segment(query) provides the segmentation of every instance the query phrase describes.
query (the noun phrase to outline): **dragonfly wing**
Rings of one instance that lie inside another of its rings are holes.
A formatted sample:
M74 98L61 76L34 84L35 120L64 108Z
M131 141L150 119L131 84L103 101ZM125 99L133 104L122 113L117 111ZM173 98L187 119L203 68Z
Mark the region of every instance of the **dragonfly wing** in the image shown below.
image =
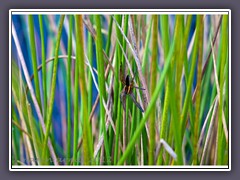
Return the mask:
M145 90L145 89L141 87L134 86L132 87L140 90Z
M126 94L124 88L120 95L120 99L123 106L124 111L126 111Z
M141 111L141 112L145 112L144 111L141 106L137 101L133 93L131 93L129 94L131 98L135 104Z

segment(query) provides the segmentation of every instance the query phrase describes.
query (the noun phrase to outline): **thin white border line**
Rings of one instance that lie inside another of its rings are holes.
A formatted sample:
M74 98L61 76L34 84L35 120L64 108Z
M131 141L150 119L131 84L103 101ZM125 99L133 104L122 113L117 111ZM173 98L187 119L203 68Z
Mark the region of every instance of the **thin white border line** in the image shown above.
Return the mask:
M11 157L12 143L11 145L12 140L11 142L12 136L12 131L11 126L12 128L11 120L12 122L11 117L11 101L12 97L11 92L12 81L11 76L11 63L12 65L11 48L12 47L11 44L12 44L11 37L12 32L11 31L11 25L12 19L11 12L9 12L9 169L10 171L12 167Z
M231 101L231 11L230 9L180 9L182 10L176 9L116 9L70 9L72 10L66 9L19 9L10 9L9 12L9 73L9 118L11 117L11 50L12 46L11 39L11 34L12 34L11 30L12 14L32 14L41 12L44 14L61 14L65 13L70 14L76 14L76 11L84 11L83 14L94 14L98 12L107 11L103 13L105 14L112 13L116 14L115 11L119 11L120 14L125 14L121 12L131 11L136 12L139 14L161 14L165 13L172 14L176 14L180 13L185 14L210 14L214 13L219 14L229 14L229 100ZM9 119L9 169L11 171L63 171L61 170L68 171L231 171L231 103L229 101L229 162L228 166L161 166L161 168L158 166L95 166L99 169L86 169L88 167L93 168L94 166L84 166L85 167L79 166L12 166L11 157L12 144L11 143L12 136L11 123L11 119ZM115 169L106 169L109 167ZM194 12L198 10L200 12ZM220 12L222 11L228 11L226 12ZM123 169L117 169L121 167ZM206 169L210 167L212 169ZM131 12L126 12L129 14ZM25 12L30 11L32 12ZM133 168L135 169L128 169ZM229 169L222 169L227 168ZM158 169L155 168L158 167Z
M118 14L124 14L125 11L126 13L127 14L147 14L145 13L152 14L166 14L164 13L173 14L227 14L231 10L229 9L46 9L48 10L42 9L10 9L13 15L14 14L19 14L17 15L26 14L67 14L94 14L98 13L103 14L113 14L111 13Z
M230 11L230 9L9 9L12 11L26 12L27 11L41 11L46 12L61 11L65 12L80 11L97 12L103 11L110 12L120 11L123 12L129 11L136 12L140 11L141 12L147 12L145 11L154 12L160 11L167 12L175 11L178 12L190 12L203 11L201 12L212 11L216 12L225 11Z
M104 167L103 169L113 168L126 169L130 168L139 169L143 168L148 169L156 168L161 169L165 169L169 168L176 169L182 169L188 167L186 168L194 169L199 168L199 166L195 165L191 166L192 165L174 166L160 166L156 165L138 166L131 165L123 166L116 166L110 165L112 166L101 166ZM76 166L67 165L59 166L49 165L45 166L41 166L23 165L21 166L13 165L13 168L20 169L31 168L29 169L40 168L49 168L54 169L61 168L65 169L69 168L78 169L98 168L99 166L80 165ZM228 166L226 165L222 165L218 166L215 166L214 168L219 169L224 168L228 168ZM214 166L208 165L204 165L200 168L205 169L211 168Z
M10 171L35 171L33 172L42 171L73 171L92 171L90 172L99 171L108 171L106 172L113 171L115 172L120 171L125 171L123 172L130 171L147 171L145 172L154 171L165 171L183 171L205 171L203 172L211 171L215 171L215 172L219 171L223 172L224 171L231 171L228 169L197 169L26 169L13 169Z
M189 166L100 166L105 168L99 168L99 166L56 166L58 167L52 166L15 166L15 164L11 170L14 171L25 171L26 169L30 171L46 171L44 170L51 171L57 171L61 170L66 171L191 171L230 171L229 166L217 166L213 167L209 165L203 166L193 166L187 165Z
M228 57L229 63L229 88L228 86L229 90L229 113L228 111L229 115L229 121L228 119L229 127L229 154L229 168L231 171L231 143L232 145L231 138L231 9L229 12L229 22L228 20L229 24L229 38L228 42L229 48L228 46L229 55L229 59Z
M79 14L85 15L86 14L104 14L108 15L113 14L128 14L133 15L131 14L138 15L143 15L147 13L148 14L165 14L167 13L164 11L154 12L150 11L146 12L129 12L123 13L122 11L116 12L106 12L102 11L94 12L87 12L89 11L83 12L78 12L80 11L72 12L62 12L64 11L58 12L60 11L52 12L44 12L41 11L37 12L12 12L13 15L24 15L28 14L37 15L41 14L42 15L57 14L61 15L62 14L72 15ZM172 14L179 15L177 14L194 15L204 14L213 15L220 15L228 14L228 12L204 12L183 12L178 11L174 12L168 12L167 14Z

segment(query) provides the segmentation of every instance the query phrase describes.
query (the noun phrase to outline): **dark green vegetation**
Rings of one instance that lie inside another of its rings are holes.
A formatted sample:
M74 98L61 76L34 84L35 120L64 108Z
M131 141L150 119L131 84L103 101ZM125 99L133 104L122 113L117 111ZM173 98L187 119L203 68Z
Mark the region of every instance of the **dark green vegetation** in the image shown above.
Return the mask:
M12 112L11 116L12 126L12 165L28 164L45 165L201 165L228 165L229 144L228 140L229 130L229 81L228 16L214 15L107 15L74 15L49 16L45 15L33 16L19 16L26 29L24 35L25 41L19 40L17 30L12 26L12 41L16 51L12 55ZM124 65L126 74L133 78L135 73L134 86L142 88L146 90L133 89L133 93L144 112L141 112L131 98L126 96L126 112L123 108L120 98L124 85L120 80L120 64ZM26 52L29 57L23 56L21 52Z

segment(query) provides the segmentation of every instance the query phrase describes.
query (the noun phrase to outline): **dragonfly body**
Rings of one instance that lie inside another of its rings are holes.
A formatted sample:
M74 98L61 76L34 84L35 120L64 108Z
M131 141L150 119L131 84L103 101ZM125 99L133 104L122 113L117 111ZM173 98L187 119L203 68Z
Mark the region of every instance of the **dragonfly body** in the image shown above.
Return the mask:
M122 65L120 68L120 77L122 82L124 86L124 87L120 95L120 99L123 105L124 110L126 111L126 96L128 95L130 96L132 100L135 104L141 111L142 112L144 112L143 108L141 106L137 101L133 93L133 88L138 88L136 89L145 90L142 88L133 86L133 79L134 79L133 77L131 81L129 75L126 76L126 78L125 78L125 74L122 73Z
M126 85L124 87L126 94L128 94L132 93L132 91L133 87L131 86L130 81L129 75L127 75L126 80Z

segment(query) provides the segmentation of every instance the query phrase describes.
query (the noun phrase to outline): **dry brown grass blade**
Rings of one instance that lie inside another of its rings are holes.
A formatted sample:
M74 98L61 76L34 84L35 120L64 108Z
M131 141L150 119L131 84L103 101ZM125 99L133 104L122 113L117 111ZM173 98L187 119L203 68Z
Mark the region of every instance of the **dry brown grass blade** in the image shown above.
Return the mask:
M99 92L98 95L96 99L92 108L92 110L89 117L89 121L91 122L96 108L99 101ZM94 153L94 154L96 153L97 154L101 147L103 142L103 136L101 136L96 149ZM113 49L110 59L110 64L112 63L113 58L115 50L115 47L116 43L114 43ZM110 65L109 65L108 65L106 70L105 73L105 78L107 78L109 74L110 69ZM82 138L81 138L78 144L78 148L77 150L78 152L82 144ZM111 122L112 127L115 129L114 124ZM106 130L108 130L108 125L106 126ZM110 90L112 85L110 85L109 90ZM109 98L108 102L110 100ZM108 121L106 122L108 123ZM109 97L110 99L110 96Z
M119 45L119 47L120 47L125 58L125 62L127 63L129 69L132 76L134 76L133 72L131 68L131 66L126 54L123 49L123 48L118 39L117 40L117 41ZM137 94L139 101L141 107L145 107L146 106L142 101L140 97L140 94L138 90L137 93ZM147 123L145 126L147 134L148 140L149 138L149 129L147 125ZM135 78L134 80L135 85L136 83Z
M91 34L94 40L96 41L96 32L90 21L88 17L86 15L86 19L83 19L83 21L85 25ZM105 51L104 52L104 48L102 51L105 59L110 67L113 73L114 73L114 69L111 63L111 59L110 61Z
M214 72L216 85L217 89L217 93L218 101L221 101L219 100L220 96L220 89L218 80L217 71L216 62L214 50L212 42L211 43L211 47L213 54L212 52L213 56ZM228 142L228 133L226 121L225 115L223 111L223 110L222 108L223 115L222 122L225 136L226 140L227 144Z
M162 146L163 144L164 149L169 153L171 157L175 160L177 159L177 155L176 154L171 147L164 139L160 139L160 140L157 146L155 154L155 162L156 162L159 155L160 149Z
M17 35L14 24L12 24L12 33L14 41L16 45L17 50L22 69L23 69L23 73L27 82L27 84L30 90L30 94L33 101L34 106L37 113L37 115L41 124L43 131L44 135L46 132L46 128L41 111L36 98L33 87L31 83L31 81L27 68L22 52L21 48ZM50 140L50 137L48 140L48 145L51 156L55 165L58 165L58 163L56 155L54 151L54 149Z
M19 130L25 134L32 140L32 138L30 134L25 130L20 126L22 125L20 125L12 119L12 121L13 125L17 127Z
M142 73L141 66L139 58L139 56L136 51L137 50L134 50L130 42L126 36L125 35L122 29L114 17L112 16L113 19L117 26L127 43L133 55L137 66L139 78L141 83L141 87L142 87L146 90L143 92L144 106L144 110L146 109L149 102L149 94L146 83L145 79ZM129 27L130 35L131 35L134 46L136 46L136 40L134 40L135 38L133 31L131 20L131 18L129 18Z
M201 131L199 138L198 145L198 150L200 147L200 145L204 137L204 133L207 125L208 120L211 114L213 108L215 104L215 102L217 99L217 97L215 97L215 100L214 98L213 103L210 108L208 112L203 125Z
M140 61L140 58L137 46L136 38L133 28L133 24L132 19L133 15L132 14L130 19L129 17L129 30L132 42L134 48L135 60L137 66L139 77L141 83L143 88L147 90L143 93L144 105L144 109L146 109L149 102L149 94L146 83L145 79L143 75Z
M218 105L218 101L215 101L215 104L212 116L209 127L205 142L203 151L200 164L202 165L206 155L207 151L206 152L207 148L208 143L209 145L210 136L212 132L214 122L215 116L216 118L216 114L218 107L217 109Z
M13 89L12 93L13 92L14 99L17 101L15 102L19 113L20 119L20 125L21 123L20 127L22 127L23 131L23 132L27 132L27 129L26 120L23 114L23 110L20 102L18 101L17 100L16 92ZM29 159L35 159L34 156L32 145L31 145L29 136L27 135L28 133L27 134L23 133L23 143L24 143L26 148L26 152L29 157ZM36 165L35 161L30 161L31 165Z
M210 60L210 58L212 54L212 49L211 47L209 52L203 68L202 71L202 75L201 79L202 79L204 75L207 68L208 64ZM218 21L218 26L215 33L214 37L212 41L213 43L213 48L216 42L217 37L221 24L222 20L222 16L221 15L219 22ZM192 99L193 103L195 102L196 95L196 91L197 89L195 88Z

